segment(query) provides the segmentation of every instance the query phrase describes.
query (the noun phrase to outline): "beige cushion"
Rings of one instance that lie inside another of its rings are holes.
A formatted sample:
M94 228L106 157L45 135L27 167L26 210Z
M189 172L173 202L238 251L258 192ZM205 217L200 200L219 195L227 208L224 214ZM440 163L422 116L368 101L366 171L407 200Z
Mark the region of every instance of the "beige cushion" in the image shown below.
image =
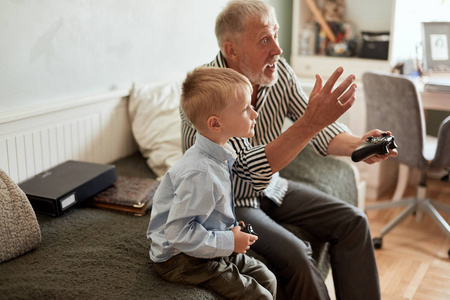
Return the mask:
M142 155L146 158L148 165L159 178L163 176L168 169L177 161L181 158L182 154L181 137L181 119L179 113L179 103L181 95L181 85L184 77L177 76L176 78L149 84L133 84L130 94L129 105L129 113L133 134L137 142Z
M41 242L41 232L34 212L25 194L8 176L4 171L0 169L0 263L23 254L35 248Z

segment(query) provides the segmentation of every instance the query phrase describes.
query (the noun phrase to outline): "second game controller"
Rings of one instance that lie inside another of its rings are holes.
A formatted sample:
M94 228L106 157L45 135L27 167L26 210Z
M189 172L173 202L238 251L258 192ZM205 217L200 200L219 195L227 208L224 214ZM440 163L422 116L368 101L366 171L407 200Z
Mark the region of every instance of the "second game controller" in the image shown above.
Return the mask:
M383 133L382 136L376 137L368 137L366 141L355 149L351 157L354 162L358 162L362 160L366 159L373 155L384 155L388 154L390 149L394 149L397 148L397 144L395 142L394 136L387 135L386 133Z

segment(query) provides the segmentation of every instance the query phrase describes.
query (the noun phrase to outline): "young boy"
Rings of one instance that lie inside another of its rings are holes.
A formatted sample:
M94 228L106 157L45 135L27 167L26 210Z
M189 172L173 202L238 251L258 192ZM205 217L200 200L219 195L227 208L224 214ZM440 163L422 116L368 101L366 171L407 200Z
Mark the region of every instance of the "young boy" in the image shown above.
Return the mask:
M187 75L182 87L181 108L187 117L197 129L196 142L164 176L155 195L147 235L152 241L149 257L154 261L157 273L170 282L192 284L212 289L219 294L229 299L274 299L276 295L276 279L273 273L261 262L244 254L259 237L240 231L242 223L235 220L231 169L237 155L227 143L230 137L253 137L257 114L251 106L252 86L246 77L231 69L225 68L198 68Z

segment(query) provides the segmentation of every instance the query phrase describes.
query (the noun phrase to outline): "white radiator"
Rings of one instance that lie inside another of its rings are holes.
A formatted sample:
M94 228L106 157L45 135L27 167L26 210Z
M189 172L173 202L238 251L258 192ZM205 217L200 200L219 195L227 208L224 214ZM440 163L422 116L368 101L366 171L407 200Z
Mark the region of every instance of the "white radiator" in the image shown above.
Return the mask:
M101 163L108 163L132 153L138 149L132 135L127 109L128 90L120 90L96 96L48 106L0 115L0 166L17 184L49 168L68 160L77 160Z

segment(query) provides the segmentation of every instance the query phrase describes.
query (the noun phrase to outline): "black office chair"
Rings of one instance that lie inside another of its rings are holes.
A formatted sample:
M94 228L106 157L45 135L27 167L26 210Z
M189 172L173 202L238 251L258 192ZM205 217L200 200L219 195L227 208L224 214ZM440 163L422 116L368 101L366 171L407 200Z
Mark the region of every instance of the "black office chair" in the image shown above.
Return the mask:
M369 129L377 128L391 131L398 146L399 155L395 158L401 165L418 169L421 173L417 189L417 197L391 201L383 203L366 206L366 210L384 209L402 206L407 206L398 216L382 229L380 236L373 239L374 247L378 249L382 247L382 238L409 215L416 214L416 219L420 221L425 211L438 225L446 235L450 238L450 227L436 209L450 214L450 206L444 204L431 199L427 198L427 187L426 182L427 172L434 171L450 170L450 117L446 118L440 126L438 134L437 143L426 143L425 124L424 114L420 96L414 83L405 76L378 72L366 72L362 77L367 113L367 120L366 124ZM400 180L398 184L404 184L405 180ZM450 248L448 254L450 258Z

